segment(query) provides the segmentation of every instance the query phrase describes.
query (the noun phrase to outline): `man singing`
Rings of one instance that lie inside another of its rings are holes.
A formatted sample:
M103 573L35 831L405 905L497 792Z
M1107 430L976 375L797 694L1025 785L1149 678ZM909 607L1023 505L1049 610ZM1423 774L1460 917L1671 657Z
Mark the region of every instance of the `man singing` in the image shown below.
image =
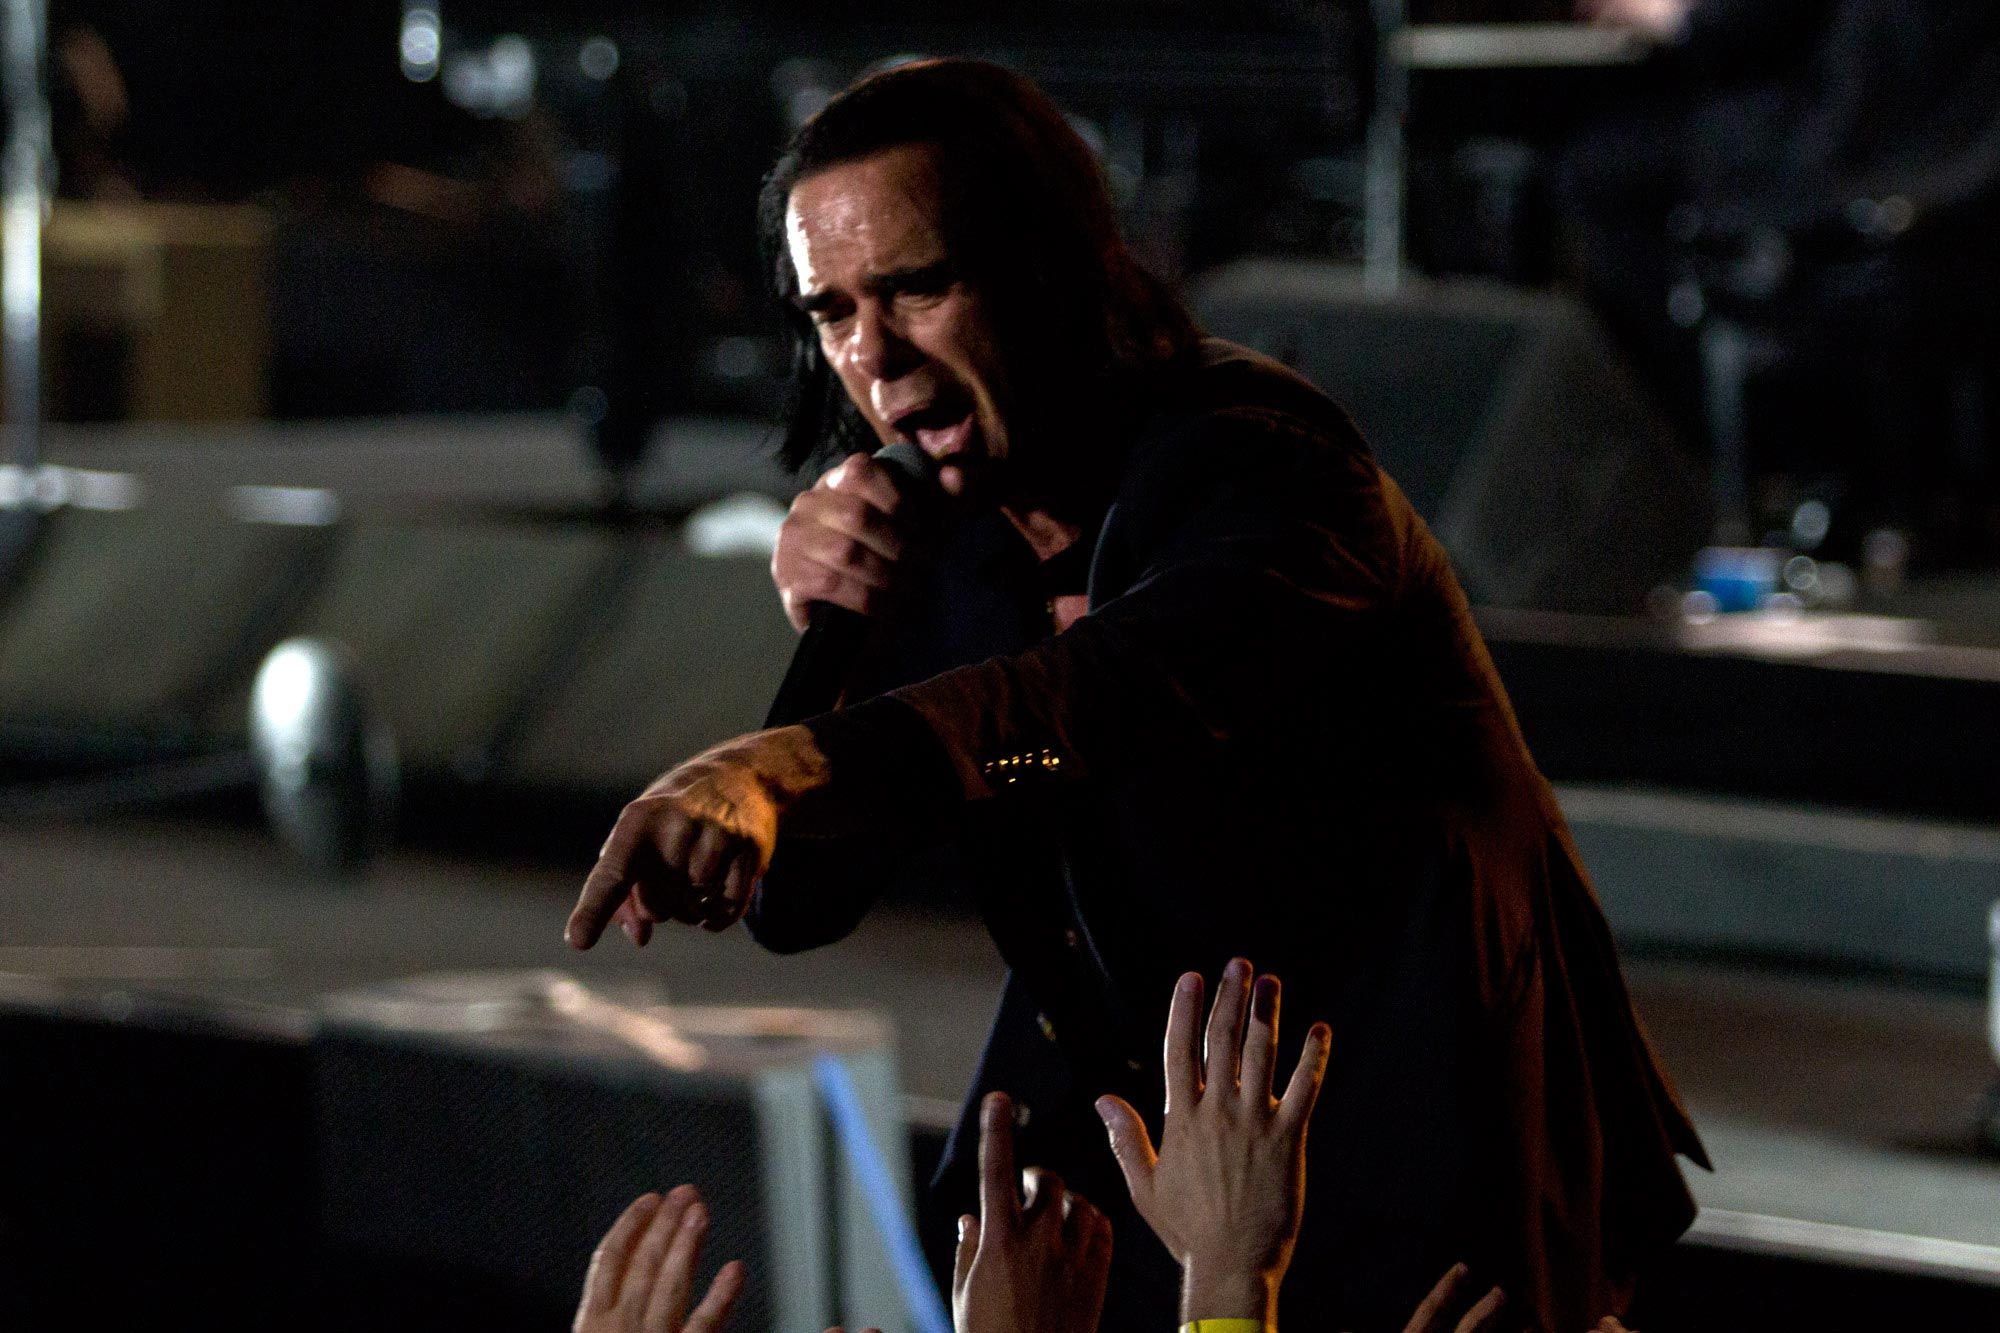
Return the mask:
M1312 1202L1285 1294L1297 1314L1325 1327L1397 1327L1442 1270L1463 1259L1545 1329L1577 1330L1625 1309L1636 1275L1693 1216L1674 1155L1702 1153L1633 1016L1605 924L1549 788L1535 768L1443 552L1337 406L1278 365L1209 338L1124 249L1097 163L1054 106L1021 77L984 63L934 60L864 79L803 126L766 183L763 214L778 290L796 329L796 391L785 450L797 466L848 455L793 504L772 567L794 623L817 601L870 616L875 635L837 711L726 742L669 771L621 813L570 920L567 939L588 948L615 918L640 942L661 919L724 928L741 916L770 949L800 951L845 935L897 867L951 844L1011 973L961 1128L934 1183L934 1217L968 1210L979 1095L1004 1089L1017 1104L1021 1160L1053 1169L1113 1215L1117 1238L1106 1328L1172 1325L1176 1269L1132 1213L1092 1101L1109 1091L1157 1107L1160 1031L1180 972L1219 973L1236 956L1286 977L1291 1033L1328 1021L1337 1053L1311 1137ZM867 449L912 442L938 464L945 519L923 522Z

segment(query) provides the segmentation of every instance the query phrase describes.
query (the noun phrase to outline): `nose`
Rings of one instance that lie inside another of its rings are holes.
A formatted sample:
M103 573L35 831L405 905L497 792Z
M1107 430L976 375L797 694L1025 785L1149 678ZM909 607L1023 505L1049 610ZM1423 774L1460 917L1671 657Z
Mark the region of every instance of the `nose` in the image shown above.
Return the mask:
M850 364L867 378L884 381L896 379L921 362L922 354L904 335L886 308L869 301L857 310L846 351Z

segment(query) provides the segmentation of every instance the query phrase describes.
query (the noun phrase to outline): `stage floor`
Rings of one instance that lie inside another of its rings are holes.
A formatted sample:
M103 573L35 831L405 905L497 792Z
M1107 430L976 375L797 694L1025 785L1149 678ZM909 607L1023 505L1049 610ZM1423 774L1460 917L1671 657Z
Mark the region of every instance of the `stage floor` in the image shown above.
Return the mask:
M563 967L588 983L649 982L684 1002L801 1004L883 1009L897 1026L900 1068L912 1118L934 1122L951 1110L968 1078L1002 978L1002 964L976 923L904 909L879 910L845 943L791 959L764 955L743 932L665 931L642 953L615 936L586 956L565 950L558 933L585 866L493 862L409 849L391 854L362 883L336 888L299 879L257 831L224 824L119 818L82 825L0 825L0 971L74 979L77 983L299 1003L336 988L428 971ZM2000 1160L1971 1151L1977 1102L1996 1078L1981 998L1633 958L1627 969L1640 1010L1717 1160L1715 1175L1689 1170L1713 1239L1795 1253L1869 1253L1882 1265L1941 1269L2000 1286Z

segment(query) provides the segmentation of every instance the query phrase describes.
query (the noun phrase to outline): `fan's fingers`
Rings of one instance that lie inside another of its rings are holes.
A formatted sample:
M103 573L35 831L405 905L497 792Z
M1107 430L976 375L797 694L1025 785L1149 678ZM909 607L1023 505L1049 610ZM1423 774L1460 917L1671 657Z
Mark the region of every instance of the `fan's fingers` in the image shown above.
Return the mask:
M1092 1329L1099 1327L1106 1292L1113 1249L1113 1228L1102 1212L1093 1208L1090 1212L1080 1248L1073 1253L1070 1305L1078 1313L1074 1327Z
M585 1280L581 1304L587 1311L602 1312L614 1304L634 1246L646 1225L662 1202L660 1194L649 1192L640 1196L629 1205L606 1233L592 1254Z
M1498 1287L1493 1287L1462 1317L1455 1328L1454 1333L1498 1333L1500 1312L1505 1303L1505 1293Z
M1241 1043L1252 967L1246 959L1234 958L1224 968L1207 1026L1205 1079L1209 1088L1233 1089L1238 1081Z
M1164 1062L1166 1073L1166 1111L1170 1115L1183 1108L1191 1108L1201 1094L1200 1051L1200 1021L1204 984L1200 973L1190 972L1180 976L1173 995L1165 1036Z
M672 1333L680 1328L692 1297L696 1271L709 1220L707 1206L698 1196L691 1200L669 1244L644 1310L644 1326L649 1332Z
M1267 1107L1271 1098L1281 996L1281 987L1277 976L1265 975L1256 978L1251 992L1250 1017L1245 1033L1241 1062L1242 1093L1246 1100L1257 1107Z
M979 1155L980 1184L979 1197L981 1222L986 1225L1017 1220L1021 1210L1014 1162L1013 1127L1013 1106L1007 1094L995 1091L987 1094L982 1103Z
M954 1299L961 1292L969 1276L978 1248L981 1230L978 1218L970 1214L960 1216L958 1227L958 1240L954 1258L953 1284L952 1288Z
M732 1260L718 1271L702 1301L687 1318L680 1333L720 1333L747 1284L747 1268L741 1261Z
M687 1211L699 1196L693 1187L684 1184L669 1192L653 1215L631 1258L616 1306L634 1320L640 1317L658 1280L671 1243L680 1230Z
M1330 1028L1324 1023L1317 1023L1309 1030L1298 1064L1295 1068L1280 1103L1280 1115L1291 1128L1302 1133L1311 1116L1323 1083L1329 1057L1331 1036Z
M1059 1231L1068 1214L1069 1194L1065 1183L1060 1176L1039 1167L1031 1167L1022 1172L1021 1181L1023 1200L1021 1212L1024 1217L1035 1222L1046 1216Z
M1466 1280L1469 1270L1464 1263L1456 1264L1440 1278L1414 1312L1403 1333L1437 1333L1445 1309L1455 1303L1460 1288Z
M1120 1169L1136 1207L1145 1215L1150 1202L1153 1176L1157 1163L1157 1156L1146 1126L1137 1111L1121 1098L1107 1094L1096 1102L1095 1106L1107 1129L1114 1158Z

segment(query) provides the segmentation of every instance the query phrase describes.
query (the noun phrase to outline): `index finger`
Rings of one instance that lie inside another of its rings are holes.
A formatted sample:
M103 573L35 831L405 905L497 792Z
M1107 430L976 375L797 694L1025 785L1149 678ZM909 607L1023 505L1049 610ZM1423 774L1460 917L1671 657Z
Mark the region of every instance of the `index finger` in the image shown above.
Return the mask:
M856 453L845 460L827 475L827 486L846 494L856 495L887 514L894 514L901 501L901 493L887 469L865 453Z
M821 526L859 544L888 564L893 565L903 554L903 539L891 512L880 507L873 495L863 495L854 490L842 490L823 500L813 515ZM848 554L817 541L803 542L800 554L851 576L882 581L888 577L884 570L867 568L867 561L855 566Z
M1170 1008L1165 1038L1164 1062L1166 1067L1166 1112L1171 1113L1180 1107L1191 1107L1202 1091L1199 1064L1201 1036L1199 1026L1204 987L1200 973L1190 972L1182 975L1177 984Z
M645 815L629 803L621 813L605 843L564 929L564 941L574 949L587 950L596 943L623 898L629 879L630 860L645 833Z
M1012 1132L1013 1109L1011 1099L1003 1092L988 1093L982 1102L979 1153L980 1185L980 1212L982 1230L994 1220L1018 1221L1020 1209Z
M1439 1322L1447 1308L1455 1305L1460 1288L1467 1279L1469 1270L1464 1263L1457 1263L1441 1277L1413 1313L1403 1333L1440 1333Z
M748 1270L741 1260L731 1260L718 1271L701 1303L690 1314L682 1327L682 1333L715 1333L725 1327L730 1313L747 1284Z
M1505 1293L1500 1287L1493 1287L1461 1318L1453 1333L1489 1333L1498 1327L1497 1321L1499 1313L1506 1303Z

